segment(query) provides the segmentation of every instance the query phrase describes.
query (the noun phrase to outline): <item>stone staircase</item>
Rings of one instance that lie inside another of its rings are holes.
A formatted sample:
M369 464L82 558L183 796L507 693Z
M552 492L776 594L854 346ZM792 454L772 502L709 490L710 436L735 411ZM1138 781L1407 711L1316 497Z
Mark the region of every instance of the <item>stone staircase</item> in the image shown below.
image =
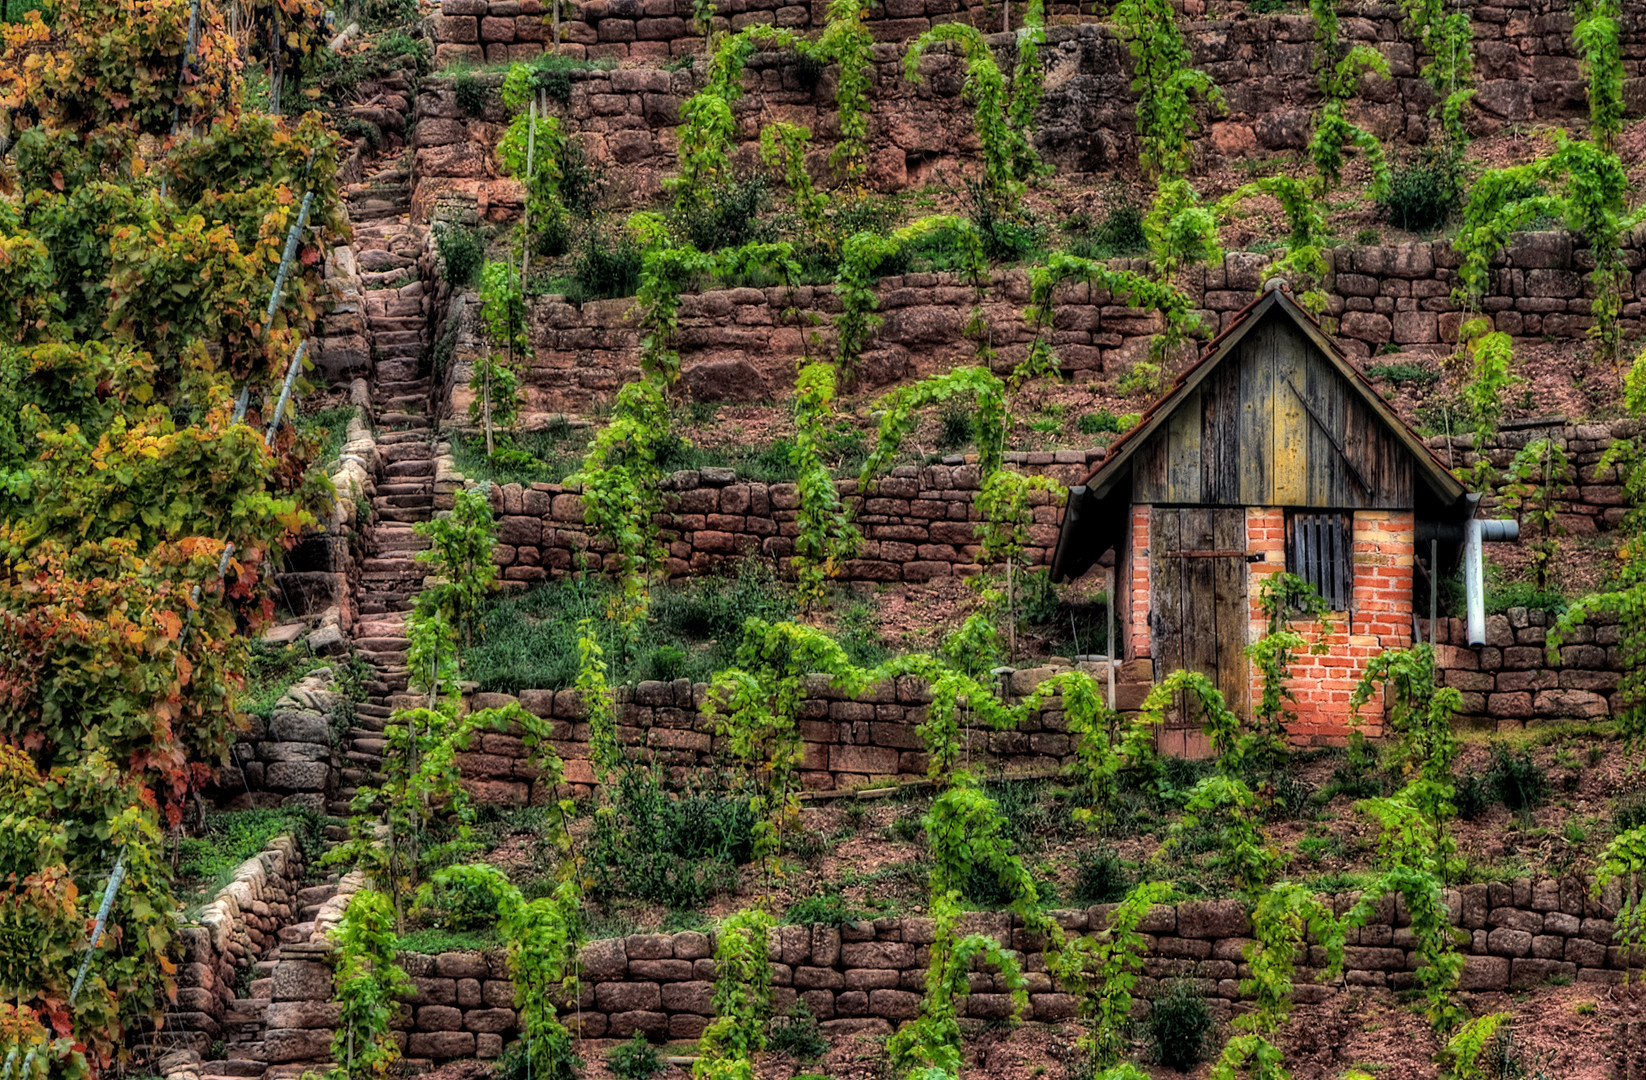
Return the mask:
M389 165L348 191L373 362L371 398L382 470L372 500L372 524L359 582L358 621L354 630L355 653L376 669L366 702L356 706L356 724L348 733L338 799L343 810L356 789L380 768L384 746L383 730L392 710L391 697L405 691L408 642L405 621L426 576L414 556L429 545L412 530L415 524L432 519L435 510L436 438L431 406L436 386L428 364L430 346L423 271L429 264L426 227L410 223L410 179L406 160Z

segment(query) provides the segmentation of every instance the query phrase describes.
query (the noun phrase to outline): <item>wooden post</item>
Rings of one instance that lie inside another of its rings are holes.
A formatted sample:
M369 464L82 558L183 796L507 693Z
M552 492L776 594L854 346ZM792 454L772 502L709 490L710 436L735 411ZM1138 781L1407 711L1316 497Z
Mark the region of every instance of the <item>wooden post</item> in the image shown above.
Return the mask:
M1106 648L1106 657L1108 692L1108 708L1113 711L1115 704L1115 658L1113 649L1114 639L1114 613L1116 570L1112 566L1108 572L1108 594L1106 606L1107 637Z

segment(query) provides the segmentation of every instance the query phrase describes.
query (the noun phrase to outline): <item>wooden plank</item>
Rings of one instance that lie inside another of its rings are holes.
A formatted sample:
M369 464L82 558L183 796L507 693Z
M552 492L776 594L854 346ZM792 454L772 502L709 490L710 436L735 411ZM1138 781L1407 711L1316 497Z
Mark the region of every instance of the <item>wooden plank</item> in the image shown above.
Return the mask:
M1308 504L1311 479L1321 468L1322 459L1313 452L1315 438L1318 434L1303 402L1292 387L1306 384L1314 348L1286 322L1275 320L1273 324L1272 396L1274 409L1273 452L1269 498L1262 504L1276 507Z
M1155 506L1151 511L1150 554L1151 601L1150 608L1151 650L1157 674L1161 677L1183 666L1182 637L1182 560L1167 557L1170 552L1180 550L1180 510Z
M1202 489L1201 470L1202 465L1201 452L1202 422L1199 389L1185 399L1173 415L1164 432L1168 448L1167 481L1167 501L1174 503L1195 503L1200 501Z
M1239 478L1237 502L1250 506L1275 505L1270 498L1270 475L1268 466L1273 454L1273 382L1272 373L1275 331L1272 324L1261 327L1246 338L1240 356L1240 386L1238 454L1237 465Z
M1238 503L1238 473L1235 466L1238 460L1239 358L1234 356L1203 384L1202 403L1202 490L1199 502L1209 505Z
M1249 630L1247 603L1247 565L1243 558L1215 560L1212 564L1214 575L1216 635L1219 649L1217 682L1231 708L1245 716L1249 702L1249 662L1245 652ZM1219 548L1237 548L1244 551L1247 545L1245 509L1241 508L1216 509L1214 543Z
M1168 502L1168 489L1166 481L1166 442L1158 433L1149 437L1145 445L1138 450L1133 460L1133 502L1140 505L1151 505Z
M1218 565L1233 561L1225 559L1183 559L1183 640L1184 668L1206 675L1216 683L1219 676L1218 598L1216 584ZM1209 551L1224 546L1216 543L1215 517L1228 512L1208 508L1184 509L1181 544L1184 551Z

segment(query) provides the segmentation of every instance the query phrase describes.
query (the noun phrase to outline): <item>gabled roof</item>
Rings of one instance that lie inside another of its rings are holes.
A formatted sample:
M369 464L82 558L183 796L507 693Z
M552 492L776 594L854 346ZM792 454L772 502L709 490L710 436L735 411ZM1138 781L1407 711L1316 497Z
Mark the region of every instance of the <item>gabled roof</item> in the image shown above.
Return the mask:
M1111 444L1108 453L1071 492L1050 567L1054 580L1066 580L1083 574L1106 549L1121 540L1126 515L1119 501L1129 498L1129 488L1117 489L1118 483L1129 475L1126 466L1131 457L1261 321L1274 309L1291 320L1411 455L1417 475L1445 507L1461 507L1467 489L1407 425L1313 319L1293 300L1285 286L1277 282L1236 314L1227 328L1205 346L1195 363L1178 375L1169 391L1145 410L1139 424Z
M1111 444L1106 457L1089 472L1083 483L1094 497L1102 497L1123 472L1122 466L1147 440L1272 309L1279 308L1321 351L1330 363L1411 454L1418 474L1446 504L1462 499L1467 489L1399 416L1311 316L1294 301L1285 285L1277 283L1236 314L1229 327L1206 345L1197 361L1178 375L1169 391L1145 410L1139 424Z

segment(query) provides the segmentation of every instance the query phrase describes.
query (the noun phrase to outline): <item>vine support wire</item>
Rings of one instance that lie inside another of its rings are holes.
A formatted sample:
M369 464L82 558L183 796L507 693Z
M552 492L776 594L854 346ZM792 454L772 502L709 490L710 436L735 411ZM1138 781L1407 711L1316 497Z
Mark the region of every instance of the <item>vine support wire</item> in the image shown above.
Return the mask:
M193 0L190 15L185 45L180 63L176 94L181 95L186 77L190 60L194 51L198 29L200 0ZM170 130L171 137L175 137L179 128L181 101L174 101L174 107ZM167 196L168 181L163 177L160 187L160 194L163 199Z
M96 917L90 941L68 998L68 1004L72 1006L84 984L98 941L102 935L116 894L125 875L126 848L122 847L117 857Z
M266 338L278 307L291 266L294 261L301 235L306 226L312 206L314 193L310 190L306 192L301 203L297 220L288 231L287 238L260 334L260 340ZM308 161L312 165L312 151Z

